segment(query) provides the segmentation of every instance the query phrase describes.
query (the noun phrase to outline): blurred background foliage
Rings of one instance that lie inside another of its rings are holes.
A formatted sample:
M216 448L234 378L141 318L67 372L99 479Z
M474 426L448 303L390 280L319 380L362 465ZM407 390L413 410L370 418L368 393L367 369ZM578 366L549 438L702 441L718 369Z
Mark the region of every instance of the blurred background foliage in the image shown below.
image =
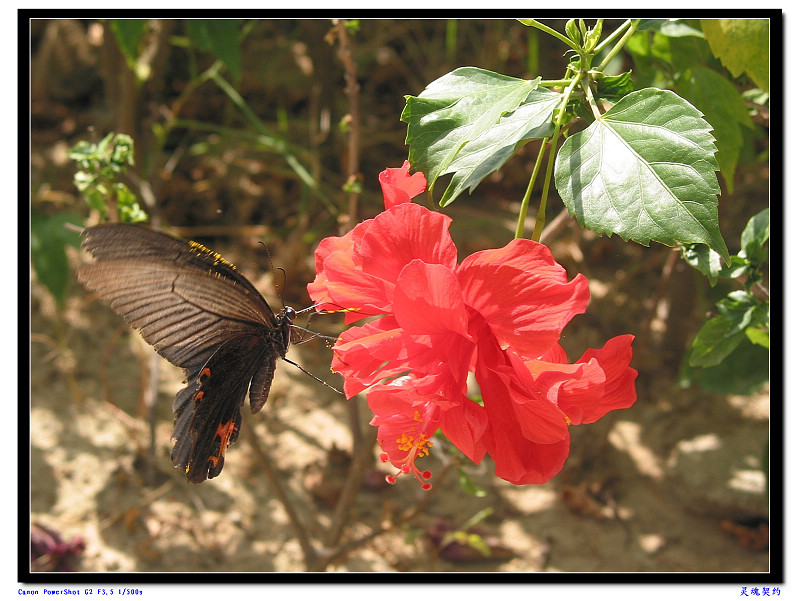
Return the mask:
M98 146L111 131L128 135L134 142L133 165L127 165L122 181L154 225L202 242L241 265L250 278L266 270L262 248L248 243L260 238L268 244L274 264L289 273L284 294L287 304L299 307L309 304L304 286L314 278L313 251L321 238L348 230L349 200L358 194L356 221L372 217L384 208L377 175L387 167L399 167L407 157L406 125L399 120L407 95L419 95L428 83L460 66L473 66L520 78L560 79L566 63L563 44L513 20L435 19L368 19L346 22L347 42L344 46L334 23L326 19L138 20L33 19L31 24L31 228L32 282L43 284L53 303L37 288L32 296L34 362L47 363L73 343L99 346L82 317L62 317L69 298L85 294L76 283L70 266L77 260L78 235L63 224L83 225L103 220L102 209L84 202L74 180L79 168L69 154L80 141ZM584 350L622 333L634 333L639 402L630 410L628 419L640 420L654 449L666 456L683 436L705 431L712 395L676 391L681 365L702 322L737 284L729 280L709 289L708 280L683 262L676 251L656 244L649 248L581 230L572 220L564 220L547 241L572 278L579 271L591 280L592 301L587 313L568 326L562 343L573 361ZM507 243L513 236L520 201L534 165L538 145L531 144L469 195L442 210L455 218L451 230L461 255ZM721 179L720 226L732 255L740 249L740 236L749 219L769 206L769 110L763 97L746 96L750 122L740 124L738 156ZM621 73L633 68L634 87L680 87L698 65L722 75L743 94L754 86L745 74L733 78L699 40L652 31L638 33L614 69ZM572 470L563 481L579 481L577 474L618 473L605 459L612 421L574 432ZM763 376L752 366L768 359L768 353L736 363L736 389L715 392L749 394L763 389ZM71 375L77 367L74 359L48 368L53 378L65 378L76 400L81 394ZM348 60L354 65L358 83L356 111L345 89ZM349 144L353 130L359 133L355 177L350 177L353 156ZM553 221L563 209L553 188L547 216ZM768 261L760 273L768 290ZM546 23L563 32L565 20ZM693 503L703 487L691 486ZM697 417L703 428L683 421ZM607 31L623 22L608 20Z

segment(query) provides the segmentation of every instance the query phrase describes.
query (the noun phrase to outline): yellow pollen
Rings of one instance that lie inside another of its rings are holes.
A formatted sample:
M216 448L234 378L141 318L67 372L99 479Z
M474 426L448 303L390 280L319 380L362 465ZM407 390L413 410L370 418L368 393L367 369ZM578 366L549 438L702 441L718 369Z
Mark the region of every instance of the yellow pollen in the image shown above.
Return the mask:
M409 451L416 446L417 450L417 454L416 457L422 457L429 454L429 447L433 447L433 443L425 436L420 436L418 440L406 433L403 433L401 437L396 440L398 450L403 451Z
M396 440L398 445L398 449L402 451L409 451L414 445L414 439L406 433L403 433L401 437Z

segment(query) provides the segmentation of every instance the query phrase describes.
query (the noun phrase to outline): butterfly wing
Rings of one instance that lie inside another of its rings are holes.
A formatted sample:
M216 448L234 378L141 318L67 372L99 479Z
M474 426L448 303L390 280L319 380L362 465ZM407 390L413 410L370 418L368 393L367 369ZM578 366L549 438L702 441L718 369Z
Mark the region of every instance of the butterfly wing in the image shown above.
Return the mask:
M122 224L105 224L84 230L84 245L95 257L95 262L82 265L78 271L78 278L88 289L93 290L133 327L164 357L177 366L192 370L202 365L224 341L260 328L268 329L277 327L275 316L262 296L233 266L215 253L196 243L186 243L147 228Z
M184 469L190 482L201 482L222 472L226 448L237 439L242 417L240 410L249 386L251 411L256 414L266 401L278 357L284 357L288 346L291 322L283 312L278 319L259 293L234 266L212 251L194 242L187 243L143 227L120 224L106 224L84 230L84 246L96 257L94 262L81 266L77 277L89 289L93 290L146 339L164 358L187 371L187 386L178 393L173 408L175 414L173 464Z
M188 386L178 393L174 404L175 422L173 437L175 441L171 455L174 465L184 470L190 482L197 483L216 476L222 471L226 448L237 439L242 420L241 411L248 385L258 368L266 358L267 348L257 336L243 335L225 343L217 350L202 368L190 373ZM274 369L275 359L271 358L271 363Z

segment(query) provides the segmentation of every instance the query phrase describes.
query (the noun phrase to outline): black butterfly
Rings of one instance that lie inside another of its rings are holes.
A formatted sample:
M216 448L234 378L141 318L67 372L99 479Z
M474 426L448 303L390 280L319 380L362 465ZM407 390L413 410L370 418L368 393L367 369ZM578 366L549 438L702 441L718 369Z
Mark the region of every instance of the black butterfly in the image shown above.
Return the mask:
M188 385L177 394L173 407L175 417L172 456L173 465L183 468L190 482L199 483L219 475L223 468L226 448L237 439L242 419L240 410L249 386L250 410L255 415L267 401L278 358L285 358L290 342L295 342L291 324L297 313L288 306L276 316L260 293L237 269L218 254L195 242L185 242L144 227L121 224L105 224L85 229L83 245L96 260L79 268L78 279L89 289L94 291L134 328L166 359L185 370Z

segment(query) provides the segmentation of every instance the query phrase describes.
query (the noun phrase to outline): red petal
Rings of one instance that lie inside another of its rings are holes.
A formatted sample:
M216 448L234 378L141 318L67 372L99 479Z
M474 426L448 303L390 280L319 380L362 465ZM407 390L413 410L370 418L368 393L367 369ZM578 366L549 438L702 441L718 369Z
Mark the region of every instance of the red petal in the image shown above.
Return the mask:
M401 168L388 168L379 174L379 181L384 196L385 206L387 209L398 204L408 202L414 197L422 193L425 189L427 185L426 178L422 172L418 172L412 175L408 174L410 167L410 163L406 160Z
M600 349L588 349L575 365L596 365L604 373L604 383L596 387L587 394L573 394L584 382L569 382L564 385L558 401L559 406L570 418L572 424L593 423L610 411L630 407L636 400L635 380L638 374L637 370L631 368L633 335L621 335L611 339Z
M426 264L419 260L412 260L403 270L398 278L393 307L399 325L409 334L422 334L433 335L454 333L469 338L467 328L469 317L466 307L461 299L461 289L457 278L451 269L443 265L434 265Z
M393 317L385 317L362 326L352 327L342 333L334 347L334 357L331 367L333 371L340 373L345 377L345 391L348 398L381 380L408 370L402 330L399 329Z
M478 348L476 376L482 392L484 405L488 418L488 427L482 441L496 465L496 475L516 484L544 483L561 470L569 450L569 435L565 417L554 405L543 398L533 385L532 378L520 361L507 352L500 350L495 343L482 340Z
M328 279L326 286L329 301L339 308L352 309L353 312L345 314L345 322L349 324L368 316L392 313L392 299L394 295L394 285L390 282L359 270L353 269L347 258L334 253L325 263L325 274ZM312 286L317 285L315 280Z
M444 435L469 458L477 464L482 460L486 453L486 448L482 440L484 434L488 426L488 416L483 407L462 395L462 403L442 413L440 423L440 427Z
M570 442L568 438L553 444L539 444L530 442L523 439L519 448L508 445L493 449L488 452L496 463L495 475L517 485L536 484L545 484L561 471L569 454Z
M589 291L587 279L579 274L569 283L565 270L555 262L547 246L528 240L516 239L502 248L477 252L465 259L458 272L466 304L472 307L484 317L503 348L510 345L524 358L538 358L557 342L564 327L575 315L584 312L589 300Z
M356 264L361 266L364 271L394 283L405 266L415 258L427 263L444 265L452 269L456 269L457 259L457 250L447 230L452 220L448 217L413 203L404 203L387 210L378 215L360 239L355 239Z
M310 297L318 304L317 311L350 309L355 311L345 315L345 322L349 324L368 316L381 314L389 312L393 290L393 284L364 273L354 262L354 241L360 239L373 220L368 220L358 225L345 236L324 238L315 252L315 265L317 273L314 281L307 286Z
M494 420L495 411L501 416L509 412L514 415L514 420L521 433L526 439L537 443L550 444L568 437L568 428L564 413L552 402L547 399L546 392L537 386L526 366L512 350L501 351L494 340L483 339L479 342L476 366L476 378L481 389L484 405L489 414L490 421Z

